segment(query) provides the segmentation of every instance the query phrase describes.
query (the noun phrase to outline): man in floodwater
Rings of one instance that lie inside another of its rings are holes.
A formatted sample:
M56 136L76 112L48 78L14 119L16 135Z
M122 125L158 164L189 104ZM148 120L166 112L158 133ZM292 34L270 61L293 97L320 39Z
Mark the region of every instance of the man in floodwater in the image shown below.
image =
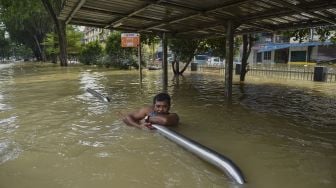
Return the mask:
M138 110L129 114L123 118L123 122L130 126L132 126L140 128L149 127L147 128L152 128L151 124L157 124L165 126L175 126L179 123L179 118L177 114L175 113L169 113L170 108L171 104L171 99L169 95L165 93L158 93L153 99L153 105L141 108Z

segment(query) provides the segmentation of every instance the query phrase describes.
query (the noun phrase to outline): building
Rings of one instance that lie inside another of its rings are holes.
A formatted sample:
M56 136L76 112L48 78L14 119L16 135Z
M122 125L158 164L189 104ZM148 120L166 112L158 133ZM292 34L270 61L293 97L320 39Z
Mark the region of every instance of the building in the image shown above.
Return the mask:
M328 40L324 42L319 41L319 36L312 31L310 35L307 40L300 42L294 40L294 38L287 38L281 35L277 35L264 33L258 35L257 37L259 39L252 48L251 53L248 60L249 63L289 63L302 62L311 63L327 61L336 61L336 45Z
M104 43L107 39L110 34L111 31L107 29L91 27L85 27L83 31L84 33L84 39L83 37L84 44L95 41L99 41L100 43Z

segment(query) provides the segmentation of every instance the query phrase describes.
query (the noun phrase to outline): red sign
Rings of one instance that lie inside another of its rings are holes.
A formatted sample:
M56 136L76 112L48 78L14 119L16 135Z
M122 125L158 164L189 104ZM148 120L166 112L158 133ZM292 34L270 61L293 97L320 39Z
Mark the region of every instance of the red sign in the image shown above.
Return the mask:
M122 33L121 36L121 46L124 47L138 47L140 42L140 34L138 33Z

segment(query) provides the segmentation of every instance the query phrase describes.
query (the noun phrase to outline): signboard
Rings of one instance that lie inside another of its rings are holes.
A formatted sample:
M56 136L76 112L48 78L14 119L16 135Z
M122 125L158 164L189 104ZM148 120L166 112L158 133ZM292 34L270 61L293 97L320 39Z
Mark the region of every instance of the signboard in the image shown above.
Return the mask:
M122 33L121 36L121 46L124 47L138 47L140 42L140 34L138 33Z

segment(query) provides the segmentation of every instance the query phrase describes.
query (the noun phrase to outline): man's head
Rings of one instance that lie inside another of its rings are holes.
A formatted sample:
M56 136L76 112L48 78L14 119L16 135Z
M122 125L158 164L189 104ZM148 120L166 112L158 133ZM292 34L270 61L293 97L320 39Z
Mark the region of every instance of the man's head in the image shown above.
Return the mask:
M164 114L169 112L171 99L169 95L165 93L160 93L156 95L153 99L154 110L155 112L161 114L159 113Z

